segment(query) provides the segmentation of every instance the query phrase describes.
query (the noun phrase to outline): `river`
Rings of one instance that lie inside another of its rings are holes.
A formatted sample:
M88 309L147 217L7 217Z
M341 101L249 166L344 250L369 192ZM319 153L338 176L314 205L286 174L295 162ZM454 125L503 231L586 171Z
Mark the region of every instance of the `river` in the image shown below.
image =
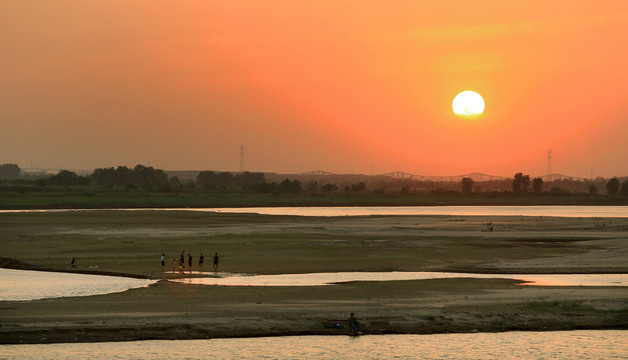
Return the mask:
M351 337L345 336L319 336L273 337L167 341L163 340L124 342L61 344L23 345L0 345L0 359L149 359L153 360L168 359L306 359L310 360L325 359L522 359L626 359L628 355L628 331L616 330L580 330L575 331L483 333L416 335L382 335Z
M539 216L562 217L587 217L624 218L628 217L628 206L560 206L555 206L362 206L340 207L251 207L229 208L154 208L124 209L57 209L35 210L0 210L0 213L58 212L110 211L188 211L234 213L254 213L272 215L320 216L330 217L335 216L399 215L456 215L461 216L466 215L475 216Z
M331 285L335 283L355 281L388 281L421 280L451 278L505 278L526 281L523 285L545 286L628 286L628 274L488 274L429 272L349 272L269 275L260 275L206 272L204 277L185 278L168 280L188 284L235 286L318 286ZM24 301L48 298L98 295L125 291L130 289L148 286L156 282L155 280L136 279L121 277L38 271L16 270L0 268L0 301Z

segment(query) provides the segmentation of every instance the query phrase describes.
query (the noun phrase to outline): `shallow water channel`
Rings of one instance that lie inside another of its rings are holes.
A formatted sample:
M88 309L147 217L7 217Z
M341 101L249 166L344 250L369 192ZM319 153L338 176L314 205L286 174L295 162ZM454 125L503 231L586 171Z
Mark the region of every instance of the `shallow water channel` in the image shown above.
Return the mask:
M525 281L524 285L549 286L628 286L628 274L488 274L429 272L341 272L335 273L286 274L276 275L259 275L224 273L205 273L203 277L174 279L168 280L188 284L216 285L227 286L321 286L354 281L391 281L441 279L448 278L478 278L482 279L499 278L515 279ZM148 286L157 280L136 279L121 277L67 273L5 269L0 268L0 301L23 301L47 298L98 295L125 291L130 289Z
M437 215L476 216L539 216L562 217L628 217L628 206L389 206L351 206L349 207L261 207L237 208L189 209L196 211L210 211L236 213L255 213L269 215L326 216L357 216L380 215Z
M426 215L487 216L538 216L561 217L589 217L628 218L628 206L579 206L569 205L563 206L559 205L551 206L470 206L360 206L316 207L251 207L229 208L132 208L110 209L64 209L0 210L0 213L64 212L115 211L185 211L208 212L237 213L254 213L268 215L319 216L325 217L342 216L395 215Z
M22 301L49 298L98 295L120 292L135 288L145 287L156 282L155 280L138 279L123 277L68 273L38 271L16 270L0 268L0 301Z
M342 336L319 336L273 337L167 341L163 340L102 343L23 345L0 345L0 358L7 359L172 359L354 359L626 359L628 355L627 331L616 330L576 331L488 333L414 335L383 335L354 337Z
M442 279L455 278L492 279L498 278L503 279L514 279L524 281L521 285L544 286L628 286L628 274L487 274L443 272L337 272L332 273L283 274L275 275L223 274L215 276L208 272L208 277L201 277L174 279L169 281L191 284L233 286L323 286L338 283L358 281L392 281Z

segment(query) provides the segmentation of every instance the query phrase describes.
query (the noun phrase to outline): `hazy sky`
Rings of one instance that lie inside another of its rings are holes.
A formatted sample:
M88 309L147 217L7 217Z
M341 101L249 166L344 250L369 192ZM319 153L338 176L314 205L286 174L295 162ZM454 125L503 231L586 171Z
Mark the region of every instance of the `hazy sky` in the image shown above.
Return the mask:
M397 170L420 175L457 175L476 171L509 177L520 171L534 176L546 174L547 149L552 149L552 171L577 177L628 175L628 1L480 1L415 0L411 1L323 0L310 1L108 0L1 0L0 9L0 163L15 163L23 167L78 169L142 164L168 170L204 169L238 171L241 145L245 145L245 170L296 173L319 169L337 173L385 173ZM455 95L464 89L480 92L487 103L484 115L475 121L455 117L450 106Z

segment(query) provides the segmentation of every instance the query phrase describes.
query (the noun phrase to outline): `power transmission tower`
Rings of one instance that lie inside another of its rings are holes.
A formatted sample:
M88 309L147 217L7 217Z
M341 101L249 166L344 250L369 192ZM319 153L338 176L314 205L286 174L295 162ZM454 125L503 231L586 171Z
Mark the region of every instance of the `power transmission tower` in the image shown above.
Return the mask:
M239 168L239 172L242 173L245 171L244 168L244 145L241 145L240 148L240 159Z
M551 164L552 154L552 150L550 149L548 150L547 151L547 174L548 176L552 174L552 168Z

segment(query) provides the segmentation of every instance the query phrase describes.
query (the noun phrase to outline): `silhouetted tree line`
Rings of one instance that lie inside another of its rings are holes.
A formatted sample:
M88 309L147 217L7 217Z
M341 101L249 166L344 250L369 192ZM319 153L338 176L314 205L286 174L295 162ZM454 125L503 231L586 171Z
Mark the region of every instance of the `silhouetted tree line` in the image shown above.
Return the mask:
M108 187L123 186L128 189L139 187L154 190L165 190L169 189L170 185L168 181L168 176L163 170L154 168L149 166L137 165L132 169L122 165L115 168L99 168L94 170L91 177L95 184Z
M14 164L7 164L9 163L0 165L0 179L16 179L20 176L21 170L18 165Z
M200 187L208 189L216 189L220 188L225 189L251 189L267 182L263 173L250 172L246 172L234 174L230 172L201 171L197 176L196 180L196 184Z
M90 185L91 181L89 177L77 175L76 173L68 170L62 170L57 174L44 179L39 179L39 185L58 185L67 186L86 185Z
M472 196L506 196L514 194L520 196L528 196L532 194L539 196L566 196L588 194L596 197L601 191L611 196L628 196L628 180L621 181L616 177L609 179L599 178L585 181L564 179L545 182L540 177L531 179L529 175L518 173L510 179L477 182L469 177L463 178L460 182L440 181L423 181L411 179L394 179L382 176L369 177L362 175L321 179L322 184L317 180L309 180L303 185L302 180L285 178L282 182L269 182L263 173L249 172L239 173L208 171L200 171L195 181L188 181L184 184L177 176L169 177L163 170L137 164L133 169L123 166L95 169L90 176L81 176L69 170L63 170L55 175L33 174L23 174L17 164L1 164L0 169L0 183L9 183L17 186L32 185L43 187L47 185L68 186L88 185L93 184L110 188L121 187L128 189L142 188L154 191L171 191L175 189L193 189L197 186L203 189L232 190L245 190L258 193L287 194L305 193L314 194L325 194L337 192L342 189L347 193L399 194L406 195L429 192L438 195L451 195L460 194ZM2 187L3 191L12 191L18 188Z
M291 180L287 178L278 184L274 182L268 182L263 173L250 172L246 172L234 174L230 172L201 171L197 176L196 183L199 187L207 189L235 189L248 190L259 193L272 193L276 194L289 193L298 193L302 191L300 180Z

